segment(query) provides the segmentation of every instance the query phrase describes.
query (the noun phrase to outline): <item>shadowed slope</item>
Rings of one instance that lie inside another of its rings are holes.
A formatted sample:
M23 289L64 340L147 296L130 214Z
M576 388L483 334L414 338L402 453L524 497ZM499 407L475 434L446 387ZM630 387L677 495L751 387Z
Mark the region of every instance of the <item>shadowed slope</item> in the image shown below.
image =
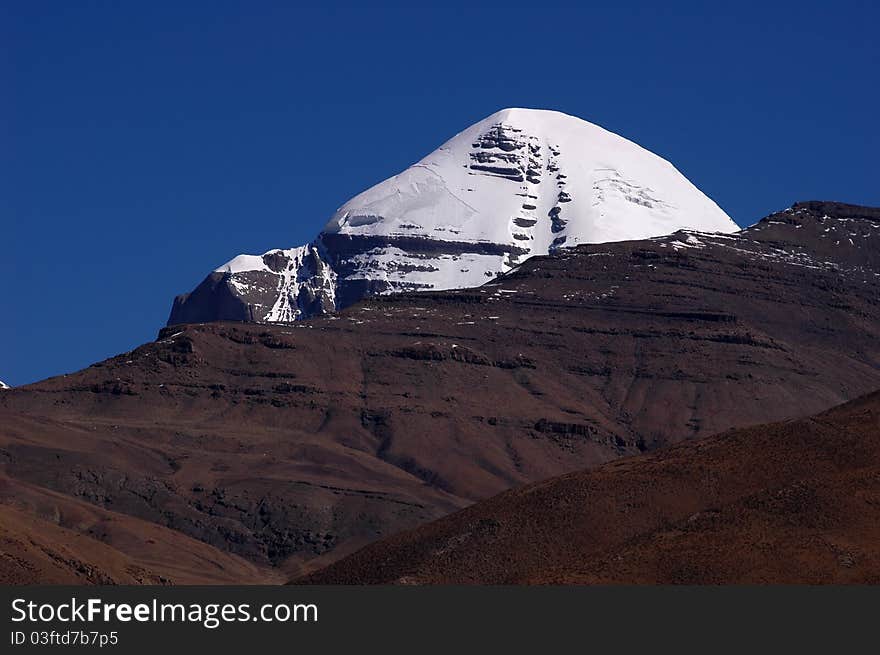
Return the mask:
M510 491L418 529L372 545L301 581L319 584L555 583L570 584L633 583L737 584L742 583L880 583L880 393L876 393L814 417L734 431Z

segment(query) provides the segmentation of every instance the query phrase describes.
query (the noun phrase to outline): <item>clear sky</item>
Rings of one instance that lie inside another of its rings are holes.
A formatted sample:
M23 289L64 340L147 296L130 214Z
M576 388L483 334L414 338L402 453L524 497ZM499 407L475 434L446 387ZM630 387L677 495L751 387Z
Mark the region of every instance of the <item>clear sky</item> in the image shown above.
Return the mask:
M797 200L819 198L880 205L878 121L880 114L880 11L873 2L783 3L580 2L563 5L543 1L366 7L326 3L306 9L291 2L4 2L0 3L0 239L3 273L0 312L0 379L18 385L76 369L153 339L167 318L174 295L190 290L212 269L237 254L298 245L313 238L336 207L356 193L408 166L472 123L505 106L557 109L602 125L667 158L743 226Z

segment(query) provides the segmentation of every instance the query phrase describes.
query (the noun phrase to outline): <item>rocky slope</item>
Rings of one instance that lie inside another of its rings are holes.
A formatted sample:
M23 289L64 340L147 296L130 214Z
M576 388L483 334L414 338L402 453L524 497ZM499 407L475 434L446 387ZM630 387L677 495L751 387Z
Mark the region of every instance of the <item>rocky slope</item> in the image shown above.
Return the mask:
M241 255L212 272L193 292L176 298L168 324L229 320L287 322L343 308L368 295L411 290L447 289L477 286L532 256L572 245L653 237L683 228L727 232L739 229L728 216L666 161L631 142L583 120L557 112L506 108L466 129L410 168L362 193L341 206L312 244L287 250L272 250L261 256Z
M300 581L315 584L814 584L880 584L880 393L873 394L811 418L743 429L542 482L505 493L413 531L376 543Z
M117 549L134 563L142 580L259 579L300 574L378 538L421 524L503 490L731 428L808 415L880 388L880 210L827 203L801 203L735 235L682 232L657 239L579 246L530 260L481 288L375 297L329 317L285 325L215 323L165 328L157 340L79 372L4 391L0 397L0 505ZM175 571L167 566L170 548L196 549L195 543L210 547L212 569L183 558ZM178 534L182 545L148 535L159 528ZM86 507L99 518L82 519ZM21 504L25 488L33 499Z

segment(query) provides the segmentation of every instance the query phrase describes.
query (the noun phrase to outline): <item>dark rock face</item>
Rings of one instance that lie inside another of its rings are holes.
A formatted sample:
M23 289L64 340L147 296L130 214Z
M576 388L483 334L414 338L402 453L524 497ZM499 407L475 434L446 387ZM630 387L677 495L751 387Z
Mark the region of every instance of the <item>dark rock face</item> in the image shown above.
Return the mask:
M44 520L58 503L126 517L227 554L238 554L260 570L293 575L369 541L432 519L509 488L733 428L808 415L880 388L880 225L874 209L804 202L735 235L682 232L656 239L580 246L525 261L515 270L479 288L399 294L366 299L333 316L285 325L216 323L168 327L156 341L82 371L0 393L0 501L34 493L30 512ZM115 532L124 523L103 522L102 546L132 543ZM63 529L82 531L90 523L64 518Z
M175 297L168 324L196 323L218 321L257 321L252 308L244 299L234 293L228 284L229 274L214 272L209 275L194 291ZM249 277L264 277L260 281L264 286L271 283L270 279L253 271Z
M306 246L286 251L273 251L262 256L262 270L214 271L192 292L176 297L168 321L169 325L227 320L253 322L289 322L336 311L336 275L322 258L316 246Z
M527 169L528 162L524 146L517 134L522 131L503 124L497 124L472 147L481 149L496 148L504 152L489 152L485 150L475 150L470 154L471 162L470 169L476 172L499 176L517 182L522 182L525 177L530 177L534 175L533 169Z
M515 260L527 254L529 250L510 245L485 242L463 242L404 236L356 236L344 234L323 233L314 245L290 251L274 251L261 257L266 269L229 272L217 271L210 274L193 292L177 296L167 324L200 323L225 320L253 322L286 322L324 315L343 309L366 297L394 292L419 291L432 288L432 284L389 280L373 275L364 261L366 254L380 250L393 249L406 255L384 267L387 271L405 273L438 270L430 263L441 257L460 258L467 255L503 257Z
M489 243L474 243L433 240L415 237L366 237L341 234L322 234L320 239L327 260L337 273L336 308L343 309L367 297L394 292L419 291L430 289L430 285L413 282L392 282L382 279L372 279L364 273L359 257L365 253L379 249L394 248L407 253L407 258L389 267L394 270L409 271L433 268L428 264L418 263L431 261L439 255L458 256L471 253L482 255L509 255L522 252L508 245Z
M264 254L262 258L265 265L274 273L281 273L290 266L291 258L283 254L282 251ZM306 264L313 275L316 272L314 263L308 261L314 257L309 257Z

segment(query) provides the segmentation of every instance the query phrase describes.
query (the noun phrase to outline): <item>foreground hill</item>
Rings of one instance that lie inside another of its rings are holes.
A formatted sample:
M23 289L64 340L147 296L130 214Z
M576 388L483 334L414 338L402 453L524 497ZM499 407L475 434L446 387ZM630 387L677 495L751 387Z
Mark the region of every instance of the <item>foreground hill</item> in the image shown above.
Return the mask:
M0 392L0 505L112 547L148 572L137 576L173 582L300 574L377 539L424 523L510 488L735 427L810 415L880 387L880 307L878 303L880 210L829 203L803 203L733 235L682 232L658 239L581 246L529 260L507 275L477 289L406 294L372 299L331 317L285 325L210 323L166 328L155 341L83 371ZM188 548L194 554L173 571L163 564ZM182 541L147 536L148 526L174 532ZM68 540L47 528L41 539ZM193 542L211 547L198 555ZM207 557L220 567L203 566Z
M880 393L875 393L811 418L736 430L697 442L691 442L510 491L410 532L382 540L300 581L315 584L598 584L617 583L680 584L831 583L880 584Z

